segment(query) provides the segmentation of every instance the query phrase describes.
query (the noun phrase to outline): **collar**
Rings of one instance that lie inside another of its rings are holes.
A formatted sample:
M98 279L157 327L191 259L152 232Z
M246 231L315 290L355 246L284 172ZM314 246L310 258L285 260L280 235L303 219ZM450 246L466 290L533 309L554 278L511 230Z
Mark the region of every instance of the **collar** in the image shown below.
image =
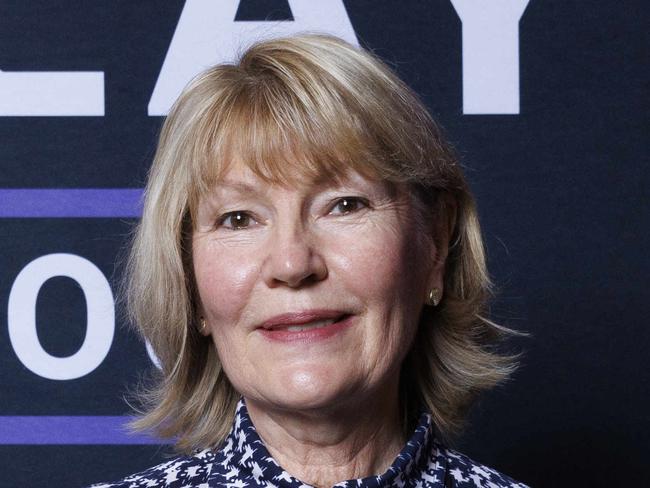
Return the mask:
M229 486L246 486L245 480L253 481L259 486L285 488L310 488L310 486L289 474L273 459L257 433L248 413L244 400L242 398L237 405L233 426L220 451L224 458L222 464L227 471L226 476ZM380 475L345 481L335 484L335 488L373 488L414 486L418 488L425 486L432 488L444 487L442 481L446 467L446 463L437 443L434 439L431 414L423 412L420 416L417 426L404 447L387 471Z

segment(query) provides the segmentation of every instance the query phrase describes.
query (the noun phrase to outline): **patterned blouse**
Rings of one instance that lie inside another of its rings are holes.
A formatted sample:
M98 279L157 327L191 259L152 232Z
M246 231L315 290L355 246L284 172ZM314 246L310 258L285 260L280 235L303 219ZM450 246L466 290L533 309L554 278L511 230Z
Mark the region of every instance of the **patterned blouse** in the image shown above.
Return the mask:
M179 488L312 488L285 471L270 455L257 433L242 398L238 404L233 426L230 433L219 450L206 449L189 456L177 457L161 464L113 483L96 484L89 488L152 488L156 487ZM388 470L381 475L339 482L332 488L484 488L527 488L529 487L440 444L432 435L432 420L430 414L423 413L413 434Z

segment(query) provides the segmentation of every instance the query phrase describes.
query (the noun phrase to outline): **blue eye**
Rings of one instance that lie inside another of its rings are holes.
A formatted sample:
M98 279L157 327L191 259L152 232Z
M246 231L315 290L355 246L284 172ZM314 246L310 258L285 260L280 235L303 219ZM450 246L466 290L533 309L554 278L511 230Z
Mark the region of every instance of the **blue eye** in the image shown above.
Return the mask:
M251 215L246 212L242 211L232 211L234 212L229 212L220 217L217 223L218 227L222 226L232 230L238 230L247 228L251 226L255 222Z
M364 207L368 207L368 203L367 200L357 197L351 197L344 197L337 200L332 207L332 211L329 213L336 213L344 215L357 211ZM340 212L334 212L337 208Z

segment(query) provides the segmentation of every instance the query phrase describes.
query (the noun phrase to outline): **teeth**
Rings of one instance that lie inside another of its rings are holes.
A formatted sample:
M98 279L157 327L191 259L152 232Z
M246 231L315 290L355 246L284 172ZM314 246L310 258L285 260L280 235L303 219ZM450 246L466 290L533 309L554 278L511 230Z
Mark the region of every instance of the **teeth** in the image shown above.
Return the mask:
M288 326L285 330L295 332L307 330L312 329L322 328L332 324L337 320L333 319L329 319L327 320L323 320L311 322L308 324L304 324L296 326Z

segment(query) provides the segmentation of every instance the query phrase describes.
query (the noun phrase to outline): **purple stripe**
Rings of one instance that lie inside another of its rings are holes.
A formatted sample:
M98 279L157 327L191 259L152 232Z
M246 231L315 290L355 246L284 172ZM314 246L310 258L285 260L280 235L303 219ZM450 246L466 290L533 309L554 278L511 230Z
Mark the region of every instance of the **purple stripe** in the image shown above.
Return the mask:
M117 217L140 217L142 209L141 203L142 189L0 189L0 218L53 218L66 217L70 218Z
M166 442L144 434L132 434L128 432L126 425L132 418L127 416L0 416L0 445L12 444L17 445L52 445L89 444L114 445L137 444L165 444Z

